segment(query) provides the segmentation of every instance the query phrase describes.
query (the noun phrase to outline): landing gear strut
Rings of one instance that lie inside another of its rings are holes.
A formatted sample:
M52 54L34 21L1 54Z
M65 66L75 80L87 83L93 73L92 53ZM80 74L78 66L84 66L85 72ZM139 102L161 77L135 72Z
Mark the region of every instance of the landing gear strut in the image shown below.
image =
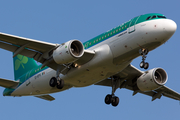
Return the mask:
M149 52L148 49L141 49L140 48L139 53L142 57L142 62L140 63L140 67L146 69L148 69L149 65L149 63L147 62L145 62L145 60L147 56L146 56L148 53Z
M114 94L116 90L119 86L118 82L119 83L120 82L118 78L117 77L113 77L111 78L112 80L112 94L108 94L105 98L105 103L109 105L110 104L115 107L119 104L119 99L116 95L115 97L115 94Z

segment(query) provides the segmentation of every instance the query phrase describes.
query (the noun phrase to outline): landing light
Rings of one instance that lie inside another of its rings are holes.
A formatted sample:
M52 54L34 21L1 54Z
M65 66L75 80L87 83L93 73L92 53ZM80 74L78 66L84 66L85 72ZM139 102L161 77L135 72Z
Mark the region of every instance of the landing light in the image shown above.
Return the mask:
M77 66L78 68L78 64L74 64L75 69Z

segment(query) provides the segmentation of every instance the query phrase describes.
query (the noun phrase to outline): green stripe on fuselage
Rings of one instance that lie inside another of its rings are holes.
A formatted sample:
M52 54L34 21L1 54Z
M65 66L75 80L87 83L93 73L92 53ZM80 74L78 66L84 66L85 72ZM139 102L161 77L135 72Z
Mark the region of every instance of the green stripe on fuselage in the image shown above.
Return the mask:
M118 34L126 30L128 30L126 29L134 25L147 21L157 19L164 19L162 18L158 18L157 16L164 16L164 15L156 13L151 13L149 14L141 15L134 18L130 20L129 21L122 24L117 27L114 28L104 33L103 33L96 37L91 39L88 41L84 43L83 44L85 49L87 49L99 43L104 41L105 40L110 38L117 34ZM155 16L157 17L152 19L146 20L148 16L149 17L150 16L151 17L155 15ZM132 25L133 20L138 20L133 24Z

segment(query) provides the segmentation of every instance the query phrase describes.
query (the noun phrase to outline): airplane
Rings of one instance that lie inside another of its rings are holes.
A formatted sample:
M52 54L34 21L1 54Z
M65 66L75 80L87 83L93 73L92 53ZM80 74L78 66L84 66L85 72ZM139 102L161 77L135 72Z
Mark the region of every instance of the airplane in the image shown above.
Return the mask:
M3 33L0 33L0 48L13 52L14 74L15 80L11 80L0 78L0 86L4 87L3 96L34 96L45 100L52 101L56 99L49 94L63 91L75 87L84 87L92 85L97 85L111 87L112 89L111 94L107 94L104 101L108 105L110 104L115 107L119 104L119 98L115 95L115 91L119 88L125 88L133 91L133 95L140 93L152 97L152 101L159 99L163 96L177 100L180 100L180 94L177 92L165 86L168 77L166 71L161 68L155 68L148 70L149 64L146 60L148 53L168 41L175 32L177 28L176 23L172 20L166 18L163 14L155 13L150 13L135 17L126 22L83 43L78 40L70 40L61 44L55 44L27 38L12 35ZM146 70L142 71L130 64L132 61L141 55L142 59L139 67ZM42 63L39 65L36 63Z

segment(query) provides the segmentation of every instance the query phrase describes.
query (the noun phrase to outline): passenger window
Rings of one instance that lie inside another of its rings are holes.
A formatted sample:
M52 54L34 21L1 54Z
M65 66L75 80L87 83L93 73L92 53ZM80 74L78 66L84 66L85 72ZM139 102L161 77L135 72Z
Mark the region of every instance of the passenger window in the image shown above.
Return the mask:
M145 19L148 20L149 20L151 16L150 16Z
M152 16L151 20L152 19L156 18L156 15Z

